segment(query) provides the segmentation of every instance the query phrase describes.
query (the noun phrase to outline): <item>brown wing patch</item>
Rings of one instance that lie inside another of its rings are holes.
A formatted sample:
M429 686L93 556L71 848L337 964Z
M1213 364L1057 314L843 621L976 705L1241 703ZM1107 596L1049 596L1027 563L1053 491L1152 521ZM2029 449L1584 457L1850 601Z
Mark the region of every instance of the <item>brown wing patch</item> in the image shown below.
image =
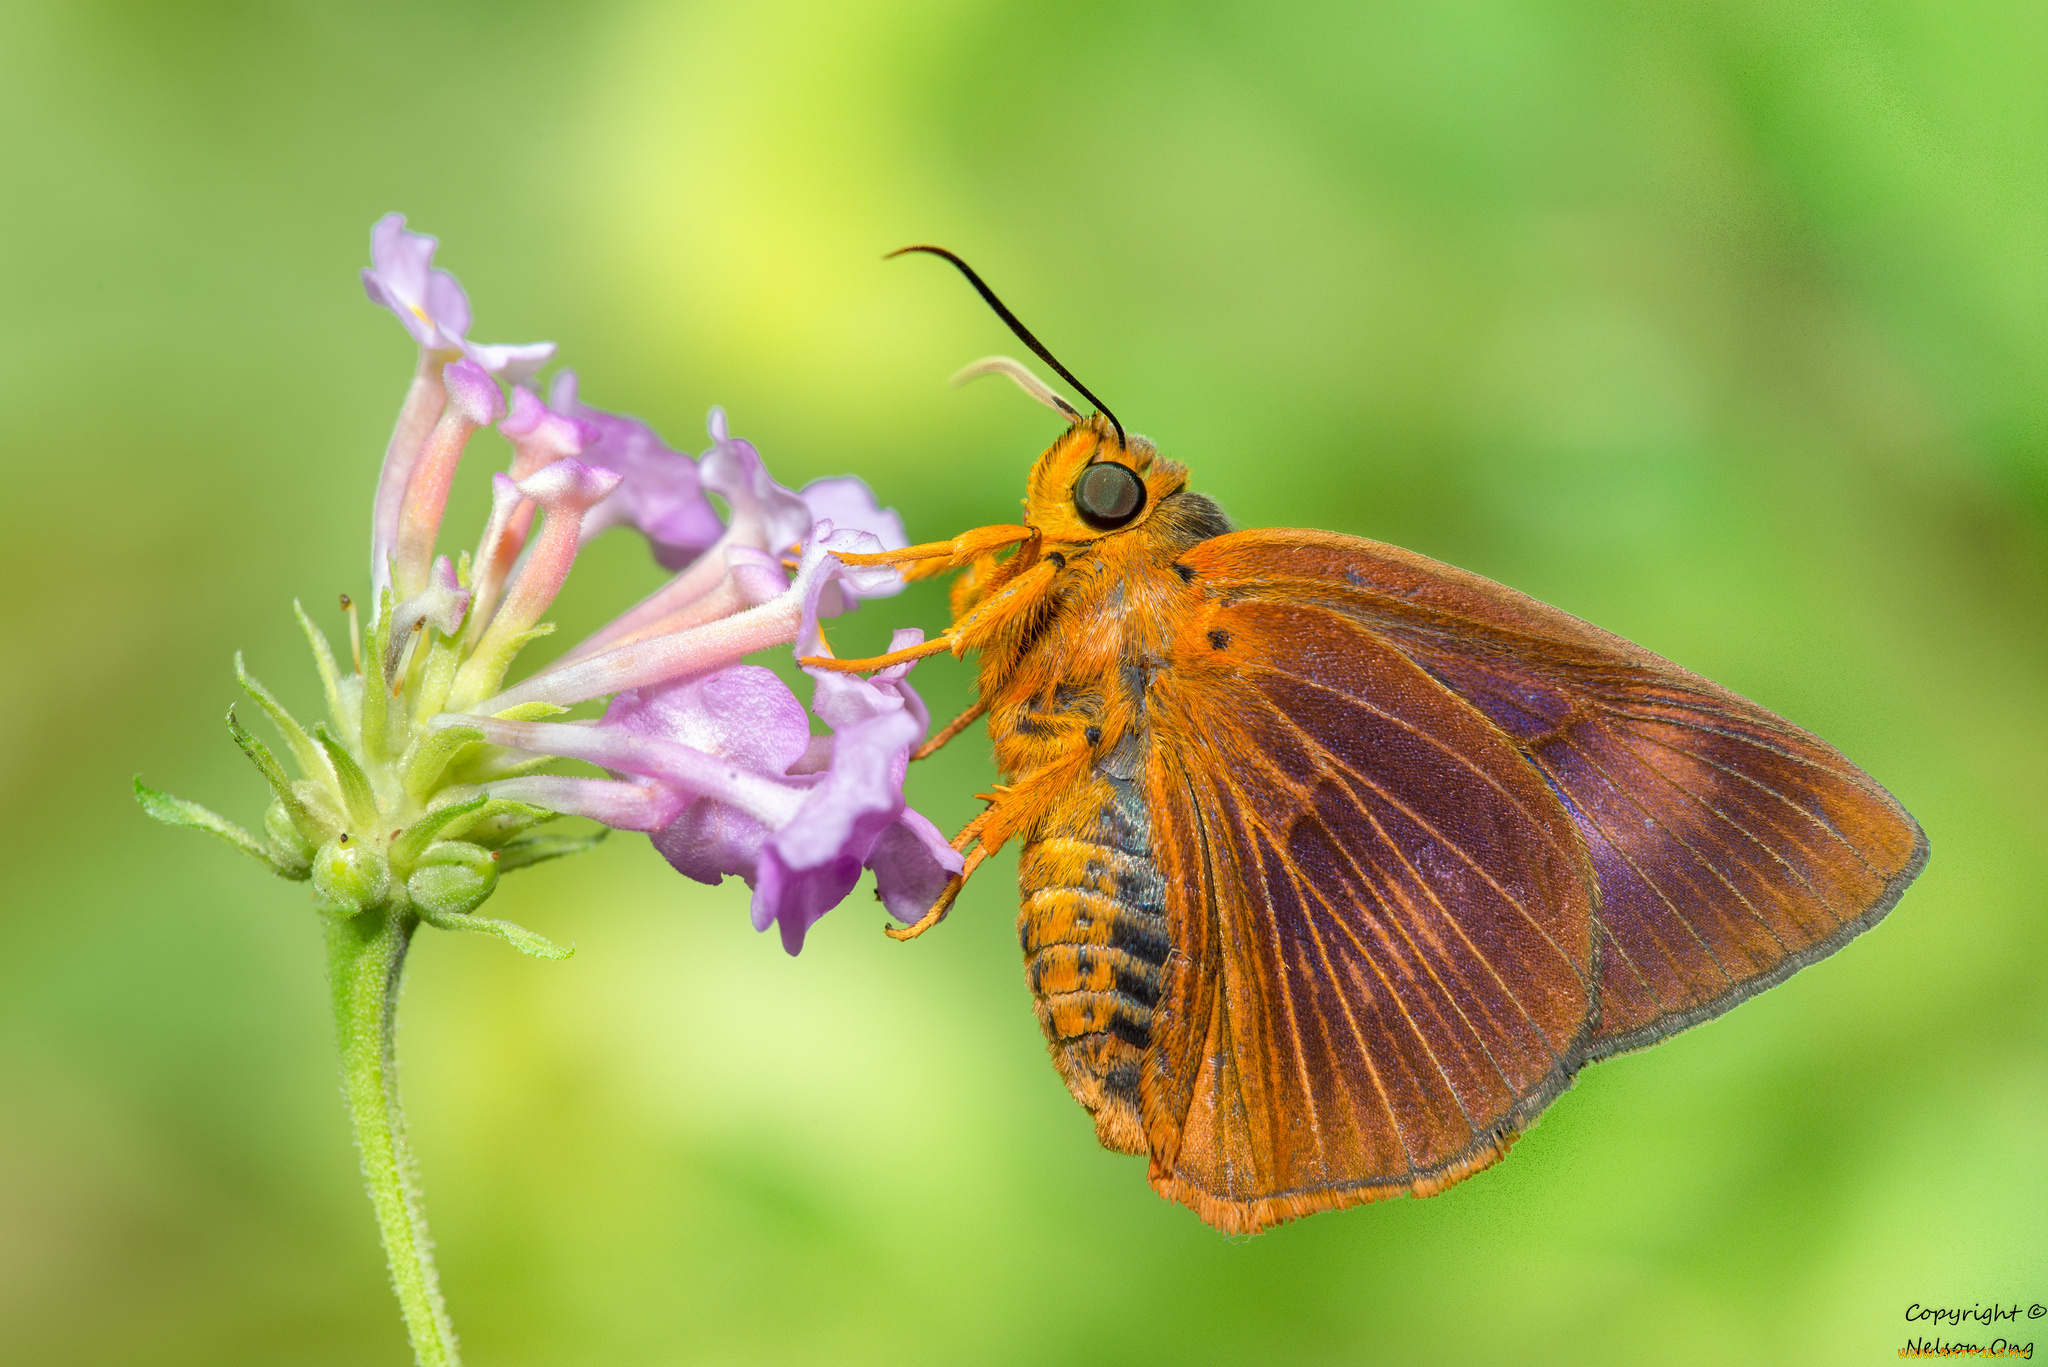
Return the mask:
M1382 640L1321 608L1249 601L1211 607L1188 623L1148 696L1155 741L1146 783L1176 949L1157 1013L1143 1088L1155 1187L1223 1229L1251 1230L1302 1214L1406 1191L1430 1192L1498 1158L1520 1127L1570 1081L1592 1031L1593 917L1591 870L1569 814L1496 728Z
M1927 844L1914 820L1877 784L1820 739L1703 678L1525 595L1396 547L1327 533L1237 533L1201 544L1182 557L1220 600L1248 597L1317 607L1346 617L1390 644L1480 711L1534 763L1571 812L1598 871L1601 934L1600 1023L1591 1058L1641 1047L1721 1012L1838 948L1884 915L1925 863Z

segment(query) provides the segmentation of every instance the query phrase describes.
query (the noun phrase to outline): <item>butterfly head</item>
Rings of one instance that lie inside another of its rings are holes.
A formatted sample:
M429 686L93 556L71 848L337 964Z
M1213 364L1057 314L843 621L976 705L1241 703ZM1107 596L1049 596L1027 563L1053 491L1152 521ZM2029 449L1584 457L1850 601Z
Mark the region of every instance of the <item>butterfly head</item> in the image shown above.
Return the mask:
M1180 492L1186 484L1186 468L1162 456L1148 439L1134 434L1122 436L1109 418L1100 413L1078 420L1039 457L1028 479L1024 521L1050 543L1090 542L1142 527L1166 499Z

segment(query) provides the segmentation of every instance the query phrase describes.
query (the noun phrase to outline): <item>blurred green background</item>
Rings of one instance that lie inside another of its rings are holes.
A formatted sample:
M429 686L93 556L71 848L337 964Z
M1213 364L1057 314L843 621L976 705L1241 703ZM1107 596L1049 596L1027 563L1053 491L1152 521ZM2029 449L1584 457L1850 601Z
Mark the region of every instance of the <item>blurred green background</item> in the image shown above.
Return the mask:
M954 366L1016 345L943 264L878 258L911 240L963 251L1071 366L1247 525L1309 525L1388 539L1521 587L1716 678L1828 737L1892 789L1928 829L1933 863L1887 923L1840 955L1706 1028L1587 1072L1505 1163L1442 1196L1326 1215L1233 1243L1149 1193L1140 1161L1103 1153L1047 1062L1017 963L1011 857L990 867L938 934L896 946L864 893L818 927L798 961L747 928L745 888L685 883L635 837L510 880L493 907L580 950L548 965L478 937L428 937L413 959L400 1047L445 1283L472 1364L1889 1361L1912 1303L2048 1302L2048 542L2048 14L2037 1L1473 0L1395 5L649 4L7 3L0 7L0 372L5 378L0 697L0 1359L24 1363L400 1363L407 1357L338 1097L315 924L300 889L133 807L130 774L255 822L258 786L223 731L233 653L308 712L317 693L289 608L363 587L371 484L413 353L356 284L373 219L402 208L470 289L482 341L557 340L594 404L639 413L692 450L716 401L789 483L857 470L923 539L1014 517L1024 471L1057 424L999 382L947 392ZM557 615L573 641L660 577L624 534L593 545ZM913 775L912 802L951 829L992 775L980 730ZM842 649L944 614L927 585L843 628ZM939 714L965 702L967 667L941 659L916 675ZM450 526L472 535L487 462L474 460Z

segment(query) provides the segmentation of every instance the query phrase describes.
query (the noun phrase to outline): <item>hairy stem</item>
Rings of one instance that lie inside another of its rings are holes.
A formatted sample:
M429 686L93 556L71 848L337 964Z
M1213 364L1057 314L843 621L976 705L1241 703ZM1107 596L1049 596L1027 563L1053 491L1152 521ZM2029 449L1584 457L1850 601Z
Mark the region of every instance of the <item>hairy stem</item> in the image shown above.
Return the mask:
M408 913L383 910L328 921L329 968L345 1091L368 1189L377 1216L395 1290L420 1367L458 1367L456 1338L441 1296L413 1158L401 1109L395 1054L395 1016L404 959L417 918Z

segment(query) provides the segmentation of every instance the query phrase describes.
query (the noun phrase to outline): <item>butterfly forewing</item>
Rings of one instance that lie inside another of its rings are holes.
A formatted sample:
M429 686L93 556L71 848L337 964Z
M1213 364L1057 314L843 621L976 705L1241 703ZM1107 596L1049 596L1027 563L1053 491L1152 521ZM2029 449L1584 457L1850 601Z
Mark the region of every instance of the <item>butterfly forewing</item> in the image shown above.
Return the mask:
M1916 824L1886 792L1824 742L1726 690L1536 600L1398 548L1332 534L1247 532L1207 541L1187 555L1213 601L1281 602L1347 620L1400 652L1487 718L1536 769L1571 814L1597 871L1600 934L1599 1025L1589 1058L1642 1046L1718 1013L1835 949L1883 915L1923 865L1927 846Z
M1499 1156L1515 1129L1569 1080L1592 1030L1593 873L1568 811L1498 729L1386 642L1327 608L1246 598L1212 601L1187 621L1147 694L1153 746L1147 784L1176 949L1147 1066L1147 1122L1156 1186L1223 1227L1245 1229L1398 1190L1432 1190Z

